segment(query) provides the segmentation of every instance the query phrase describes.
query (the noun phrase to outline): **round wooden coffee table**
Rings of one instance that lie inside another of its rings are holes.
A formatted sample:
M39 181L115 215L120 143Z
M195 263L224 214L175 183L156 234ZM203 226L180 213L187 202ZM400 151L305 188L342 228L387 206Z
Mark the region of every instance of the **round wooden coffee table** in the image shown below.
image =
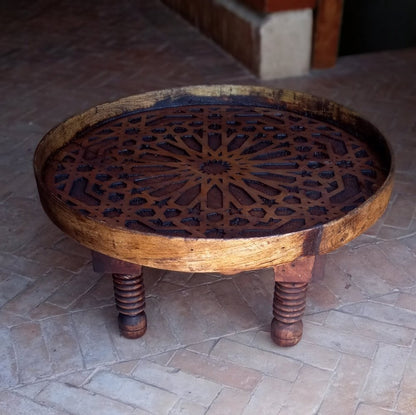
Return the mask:
M296 345L302 335L302 322L307 288L317 255L329 252L347 243L374 223L385 210L391 193L393 165L389 145L377 129L355 113L335 103L298 92L258 87L221 85L183 88L146 93L99 106L64 122L48 133L37 146L34 163L38 188L43 207L53 222L74 239L92 250L95 270L112 272L121 333L126 337L137 338L144 334L146 327L144 287L141 266L189 272L218 272L226 274L274 266L276 280L273 307L272 338L280 346Z

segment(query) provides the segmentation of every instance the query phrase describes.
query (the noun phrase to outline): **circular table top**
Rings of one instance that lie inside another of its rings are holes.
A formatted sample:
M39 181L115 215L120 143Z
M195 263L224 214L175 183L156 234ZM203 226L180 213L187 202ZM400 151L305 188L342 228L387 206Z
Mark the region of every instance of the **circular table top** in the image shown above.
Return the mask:
M267 241L278 249L286 238L292 250L301 243L303 251L291 257L321 253L322 231L332 226L337 233L341 231L340 223L347 217L355 217L363 208L376 217L366 218L365 226L369 226L382 214L389 195L380 202L378 195L392 190L385 187L392 169L389 147L379 132L355 114L333 103L300 93L251 87L213 86L162 91L137 96L99 107L67 121L48 134L39 145L35 166L40 193L44 207L54 221L69 234L91 248L116 257L145 265L163 266L159 261L176 254L177 262L182 262L182 250L166 248L166 244L178 244L187 248L182 264L173 269L207 270L207 264L195 267L189 258L204 255L216 257L221 246L233 248L229 255L238 249L247 250L247 241L255 242ZM156 244L150 257L143 245L146 239ZM102 249L104 234L111 234L110 239L103 243L109 248ZM118 244L131 254L120 256ZM345 236L344 241L337 241L332 249L349 240L351 236ZM348 232L356 236L364 225L360 224L357 229ZM139 240L140 252L134 253L134 246ZM377 214L370 209L377 199ZM242 264L240 268L234 264L229 270L248 268ZM297 235L299 240L293 243L293 235ZM239 249L240 240L247 240ZM272 265L283 261L274 259ZM123 242L114 236L122 235Z

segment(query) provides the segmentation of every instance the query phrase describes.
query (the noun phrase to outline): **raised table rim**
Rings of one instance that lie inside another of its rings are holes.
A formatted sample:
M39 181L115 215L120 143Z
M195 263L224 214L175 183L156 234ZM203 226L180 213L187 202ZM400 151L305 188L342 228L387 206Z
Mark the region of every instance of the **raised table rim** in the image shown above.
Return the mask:
M34 159L35 175L42 204L50 219L66 233L85 246L101 253L124 261L157 268L180 271L197 272L216 272L229 273L270 267L293 261L298 257L324 254L336 249L350 241L376 222L386 208L391 194L393 183L394 164L390 145L379 130L355 112L331 101L300 92L288 90L248 86L224 85L212 85L210 86L196 86L149 92L124 98L114 102L96 106L63 122L46 134L37 147ZM189 97L195 100L205 97L221 97L238 96L251 97L271 102L279 101L287 104L289 110L306 112L314 117L330 118L336 122L355 128L366 128L376 135L390 156L390 166L388 175L382 186L374 194L358 207L340 218L312 228L287 234L262 237L223 239L170 236L150 234L119 227L112 227L77 213L48 191L42 179L42 169L49 156L66 143L78 132L109 118L117 117L134 110L154 108L167 102L179 102Z

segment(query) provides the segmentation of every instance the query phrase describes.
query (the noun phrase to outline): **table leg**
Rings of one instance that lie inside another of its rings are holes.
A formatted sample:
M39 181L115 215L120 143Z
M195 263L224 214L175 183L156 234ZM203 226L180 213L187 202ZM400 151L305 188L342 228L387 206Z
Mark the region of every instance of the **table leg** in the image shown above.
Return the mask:
M135 339L144 335L147 325L146 315L144 311L145 307L145 293L142 272L140 275L122 274L113 273L113 277L114 291L117 310L119 311L118 321L120 332L125 338Z
M298 343L302 337L303 329L302 317L304 312L306 299L307 283L281 283L276 281L275 286L273 306L273 317L271 328L271 335L274 342L278 345L284 347L292 346Z
M114 292L117 310L119 311L118 322L121 335L127 338L133 339L141 337L145 333L147 326L146 315L144 311L145 307L145 292L142 271L142 267L137 264L127 262L92 251L93 267L96 272L112 273L113 277Z
M299 342L302 336L303 328L302 317L305 309L308 284L312 276L312 272L315 261L315 257L303 257L291 263L274 267L275 275L275 285L273 307L273 318L271 326L271 336L273 340L278 346L285 347L293 346Z

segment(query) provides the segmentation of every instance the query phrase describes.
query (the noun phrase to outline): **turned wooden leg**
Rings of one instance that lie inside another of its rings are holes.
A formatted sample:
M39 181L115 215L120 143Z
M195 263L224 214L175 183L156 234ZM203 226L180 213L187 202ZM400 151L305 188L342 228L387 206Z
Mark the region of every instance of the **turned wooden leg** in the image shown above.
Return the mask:
M141 266L137 264L127 262L93 251L92 253L93 267L96 272L104 272L112 273L116 306L119 312L118 320L120 332L124 337L132 339L139 338L145 333L147 326L146 316L144 311L145 305L145 292Z
M303 333L303 328L302 317L305 309L308 284L312 276L312 272L315 260L315 257L303 257L291 263L274 267L275 275L275 285L273 307L273 318L271 326L271 336L273 340L278 346L285 347L293 346L299 342Z
M144 335L147 325L146 315L144 311L145 307L145 292L144 288L143 277L141 273L139 275L119 274L113 273L114 292L116 302L116 306L119 312L118 321L120 332L125 338L135 339Z
M275 282L275 286L273 306L273 317L271 328L271 335L274 342L278 345L284 347L292 346L298 343L302 337L303 329L302 317L305 309L306 299L307 283L285 283Z

